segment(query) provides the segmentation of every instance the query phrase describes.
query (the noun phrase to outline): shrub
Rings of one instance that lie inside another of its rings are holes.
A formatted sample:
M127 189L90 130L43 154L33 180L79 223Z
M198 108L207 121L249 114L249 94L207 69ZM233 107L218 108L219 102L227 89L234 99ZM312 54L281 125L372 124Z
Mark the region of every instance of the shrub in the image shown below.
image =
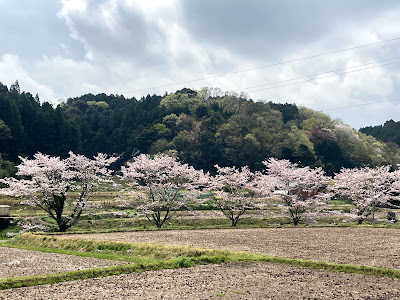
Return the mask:
M387 213L387 217L386 217L388 222L392 223L396 223L397 221L396 213L394 211L390 211Z

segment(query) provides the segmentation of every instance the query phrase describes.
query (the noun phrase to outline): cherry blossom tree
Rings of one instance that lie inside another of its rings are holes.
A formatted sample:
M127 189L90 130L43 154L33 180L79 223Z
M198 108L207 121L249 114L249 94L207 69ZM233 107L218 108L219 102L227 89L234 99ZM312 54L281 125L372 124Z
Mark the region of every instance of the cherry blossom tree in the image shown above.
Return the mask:
M255 174L251 172L249 168L246 166L239 169L235 167L222 167L215 165L217 172L216 176L211 181L212 192L214 195L214 201L219 210L230 220L232 226L236 226L244 213L250 209L254 209L259 207L254 200L254 196L253 181L255 177Z
M374 169L367 167L359 169L342 169L340 173L336 174L334 180L334 184L331 188L335 193L344 196L346 196L351 200L355 207L352 212L352 217L358 221L358 224L362 224L365 219L370 215L374 213L375 205L389 205L389 201L399 197L394 196L395 194L399 194L399 178L400 180L399 171L394 172L390 172L390 166L384 166Z
M9 178L1 179L0 182L5 184L5 188L0 189L0 193L11 196L21 197L25 200L20 203L40 208L48 213L50 217L54 219L58 225L59 231L64 232L79 221L81 215L88 201L101 183L110 181L111 172L108 168L117 158L108 156L100 153L92 159L69 152L69 156L66 160L59 157L52 157L48 155L40 153L36 153L32 159L20 157L22 163L17 166L18 171L17 174L23 179ZM65 213L65 207L68 195L72 191L79 193L77 198L73 200L73 208L71 212Z
M165 222L173 217L173 212L184 207L188 208L187 204L189 200L200 201L197 197L197 190L208 183L208 177L201 171L196 170L191 166L179 162L176 158L163 154L157 154L152 159L149 155L141 154L128 163L126 167L121 168L123 177L134 189L129 192L142 203L136 208L145 215L148 220L152 222L160 229Z
M288 213L292 219L294 225L296 226L305 214L310 214L314 209L323 204L328 197L329 199L329 194L320 191L329 181L329 177L325 176L324 172L321 168L299 167L296 163L292 163L288 160L280 160L271 158L263 163L266 167L266 175L262 175L258 180L258 186L262 188L264 185L268 187L272 181L275 186L275 191L278 192L284 201L284 205L281 207L283 211ZM268 188L264 190L264 195L271 196Z

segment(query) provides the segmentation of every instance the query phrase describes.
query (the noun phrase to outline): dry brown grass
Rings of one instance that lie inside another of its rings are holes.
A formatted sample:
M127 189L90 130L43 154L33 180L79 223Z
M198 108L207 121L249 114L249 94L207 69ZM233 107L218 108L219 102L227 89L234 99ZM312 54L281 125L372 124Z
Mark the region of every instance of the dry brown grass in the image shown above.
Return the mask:
M322 261L346 264L362 265L400 269L400 230L384 228L325 228L275 228L253 229L224 229L202 230L187 230L155 231L75 235L74 238L109 240L132 242L138 242L192 246L203 248L224 249L236 251L244 251L267 254L272 256L318 260Z

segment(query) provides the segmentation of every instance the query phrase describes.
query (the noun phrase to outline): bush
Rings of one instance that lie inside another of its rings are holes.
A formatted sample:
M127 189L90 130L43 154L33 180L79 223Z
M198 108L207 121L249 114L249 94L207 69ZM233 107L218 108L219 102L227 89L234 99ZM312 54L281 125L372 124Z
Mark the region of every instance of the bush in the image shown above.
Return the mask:
M387 217L386 217L388 222L392 223L396 223L397 221L396 213L394 211L390 211L387 213Z

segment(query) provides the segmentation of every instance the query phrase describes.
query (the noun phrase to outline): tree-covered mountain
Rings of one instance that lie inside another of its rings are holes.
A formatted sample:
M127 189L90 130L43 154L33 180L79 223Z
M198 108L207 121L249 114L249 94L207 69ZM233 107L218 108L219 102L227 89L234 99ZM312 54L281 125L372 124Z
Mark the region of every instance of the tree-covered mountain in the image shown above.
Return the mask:
M213 172L215 163L221 166L242 166L247 165L255 171L263 168L262 161L270 157L285 158L302 165L321 166L330 174L339 171L341 167L357 167L399 163L398 147L393 144L386 144L355 130L348 126L320 112L290 104L255 102L243 96L232 93L223 93L218 89L205 88L201 90L182 89L172 94L147 96L139 99L103 94L96 95L88 94L76 98L72 98L54 108L50 103L40 103L39 97L19 90L17 82L9 88L0 83L0 148L2 169L10 168L10 162L18 163L18 155L31 156L38 151L52 155L65 157L70 150L90 157L99 152L120 154L120 165L139 153L149 153L168 152L177 154L181 159L199 169L204 169Z
M360 132L364 133L368 135L374 136L374 137L387 143L393 147L396 145L392 145L390 144L395 143L398 147L400 144L400 122L396 122L392 120L388 120L390 121L386 121L383 125L365 127L360 129Z

